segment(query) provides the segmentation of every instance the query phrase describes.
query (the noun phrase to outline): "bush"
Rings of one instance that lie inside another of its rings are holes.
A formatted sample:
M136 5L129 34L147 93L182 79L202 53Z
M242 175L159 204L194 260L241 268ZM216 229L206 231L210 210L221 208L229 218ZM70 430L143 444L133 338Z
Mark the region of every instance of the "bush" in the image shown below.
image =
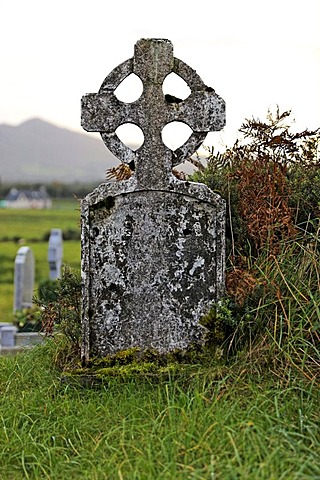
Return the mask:
M227 251L229 260L236 256L257 256L264 249L276 250L280 241L293 238L297 231L295 227L299 224L305 224L319 216L320 191L319 130L290 133L290 127L286 122L291 112L280 113L278 108L275 114L269 113L265 123L255 119L247 120L239 130L244 137L242 142L238 141L223 153L215 154L211 149L205 170L194 173L192 179L207 184L212 190L216 191L226 200L228 209L227 222Z
M58 280L45 279L47 280L44 280L39 283L38 292L38 299L42 302L47 304L48 303L53 301L57 301L58 298L59 282Z
M68 362L76 362L80 356L81 330L81 283L80 274L71 270L68 266L64 266L61 279L53 281L47 281L42 283L39 289L39 297L34 300L41 309L41 319L43 332L48 336L53 336L56 334L63 334L66 339L66 344L63 350L61 350L61 356L57 359L57 363L61 366Z
M227 258L226 297L217 308L217 319L224 333L222 337L228 351L235 351L254 339L260 340L270 331L277 347L292 346L291 353L305 352L305 365L313 348L314 367L319 354L319 310L319 222L320 190L319 130L292 133L287 122L291 112L280 113L278 108L274 115L270 111L265 122L254 119L245 121L240 130L244 138L223 153L216 154L210 150L206 168L195 173L192 179L206 184L213 190L218 192L227 202Z

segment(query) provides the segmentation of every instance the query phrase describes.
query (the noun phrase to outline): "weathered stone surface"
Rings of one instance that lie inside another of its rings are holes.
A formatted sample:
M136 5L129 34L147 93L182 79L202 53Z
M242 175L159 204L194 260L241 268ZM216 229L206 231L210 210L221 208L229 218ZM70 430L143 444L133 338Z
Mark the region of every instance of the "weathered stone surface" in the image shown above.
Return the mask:
M14 270L14 312L25 308L29 308L32 306L33 292L34 287L35 265L33 253L31 249L26 246L21 246L18 251L15 259Z
M126 163L134 162L136 167L136 175L139 187L154 188L165 187L171 175L172 167L179 164L199 148L209 131L220 130L225 124L225 102L216 94L212 88L206 86L196 72L189 67L180 60L173 57L173 47L169 40L142 39L135 45L135 57L118 66L103 82L98 94L88 94L82 98L82 127L88 131L99 131L105 144L117 158ZM173 152L162 143L161 133L164 126L173 121L181 121L189 126L193 131L192 135L183 146ZM191 94L186 100L180 103L171 103L166 100L162 88L162 84L167 75L172 72L177 73L191 87ZM142 80L144 87L141 97L136 101L129 104L122 102L116 98L113 91L129 73L135 73ZM140 127L144 135L144 144L134 152L120 141L115 132L118 126L124 123L133 123Z
M129 180L101 185L82 201L82 262L83 296L83 359L88 360L90 356L102 357L130 347L152 348L164 353L177 348L185 348L194 343L202 343L206 329L199 324L199 320L222 295L224 286L224 242L225 202L204 185L181 181L172 176L172 167L193 153L203 141L208 131L217 130L223 127L225 120L225 102L210 88L206 87L195 71L173 56L172 44L168 40L144 39L136 43L134 57L118 66L104 81L98 94L89 94L82 98L82 126L89 131L99 131L108 148L124 162L134 163L135 173ZM167 123L178 120L187 123L193 131L188 141L179 149L173 152L162 143L161 130ZM173 71L181 76L191 88L191 95L179 104L167 102L161 88L165 77ZM120 102L113 93L119 84L132 72L140 77L144 85L144 92L138 100L130 104ZM136 123L144 133L144 144L134 152L120 142L114 131L121 123Z

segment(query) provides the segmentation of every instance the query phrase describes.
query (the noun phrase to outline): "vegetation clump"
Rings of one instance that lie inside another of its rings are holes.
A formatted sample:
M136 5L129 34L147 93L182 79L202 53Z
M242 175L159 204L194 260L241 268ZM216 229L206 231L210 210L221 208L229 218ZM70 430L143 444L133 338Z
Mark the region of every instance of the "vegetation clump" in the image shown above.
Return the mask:
M41 283L39 289L38 296L34 299L41 312L42 330L47 337L53 337L56 335L63 335L63 340L59 339L60 348L59 353L56 357L56 363L63 368L67 364L77 364L80 357L81 339L81 310L82 306L81 293L81 284L80 273L73 270L64 265L61 278L53 281L49 280Z
M93 362L90 368L110 373L112 371L159 371L175 364L205 364L207 357L230 359L243 355L261 357L261 364L270 364L276 357L282 370L293 366L302 372L308 379L318 381L320 317L318 306L320 302L319 224L320 190L319 130L292 133L288 121L291 112L280 113L279 109L273 114L269 112L266 122L254 119L246 121L239 130L245 138L221 154L210 152L205 169L201 168L193 175L192 180L203 182L223 196L227 203L227 268L225 297L202 318L200 323L208 329L206 346L201 349L192 348L187 352L174 352L164 357L150 350L142 351L133 349ZM78 363L80 347L80 280L70 270L66 270L56 292L56 299L42 303L42 318L45 331L50 335L54 333L56 324L65 335Z
M315 379L318 375L320 337L319 332L320 318L318 306L320 301L319 225L320 201L320 187L319 130L292 133L289 121L290 113L277 110L273 115L270 111L265 122L256 119L246 120L240 129L244 139L224 152L216 154L211 149L206 166L194 174L193 179L204 183L217 192L227 201L227 259L226 296L210 315L210 324L219 329L219 338L227 353L236 353L245 348L253 348L253 344L267 344L277 357L283 355L289 364L294 363L309 379Z

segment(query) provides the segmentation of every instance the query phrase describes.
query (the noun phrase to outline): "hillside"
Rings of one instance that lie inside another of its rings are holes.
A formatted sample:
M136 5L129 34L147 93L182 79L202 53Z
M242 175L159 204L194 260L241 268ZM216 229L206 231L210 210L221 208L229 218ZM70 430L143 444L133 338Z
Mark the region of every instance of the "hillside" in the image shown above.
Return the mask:
M97 181L104 181L106 169L119 164L118 160L110 153L99 136L94 137L84 132L83 134L68 130L39 119L31 119L17 126L12 126L4 124L0 125L0 177L2 183L19 182L48 182L57 181L65 183Z

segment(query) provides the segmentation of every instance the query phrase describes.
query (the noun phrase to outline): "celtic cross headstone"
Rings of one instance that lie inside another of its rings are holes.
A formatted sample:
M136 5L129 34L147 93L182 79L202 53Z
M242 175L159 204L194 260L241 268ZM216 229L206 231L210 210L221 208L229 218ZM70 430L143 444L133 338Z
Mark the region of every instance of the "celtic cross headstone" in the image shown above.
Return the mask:
M225 202L203 184L179 180L172 174L172 168L194 153L204 140L208 132L220 130L225 125L225 103L211 88L206 86L196 72L183 62L173 56L173 47L170 41L163 39L142 39L136 43L134 56L114 69L104 80L98 93L85 95L82 99L82 125L85 130L99 132L106 146L123 162L135 170L128 180L102 184L83 199L81 207L82 239L83 325L83 360L87 361L91 356L102 357L129 348L152 349L164 353L204 342L206 330L200 323L201 319L221 296L224 290L225 222ZM172 121L184 122L193 130L189 139L174 152L162 142L162 129ZM138 100L128 103L119 101L114 92L121 82L133 72L143 81L143 92ZM174 101L164 95L162 87L164 80L173 71L190 86L191 94L184 101ZM144 144L134 152L117 138L116 128L125 123L132 123L141 128L144 136Z

